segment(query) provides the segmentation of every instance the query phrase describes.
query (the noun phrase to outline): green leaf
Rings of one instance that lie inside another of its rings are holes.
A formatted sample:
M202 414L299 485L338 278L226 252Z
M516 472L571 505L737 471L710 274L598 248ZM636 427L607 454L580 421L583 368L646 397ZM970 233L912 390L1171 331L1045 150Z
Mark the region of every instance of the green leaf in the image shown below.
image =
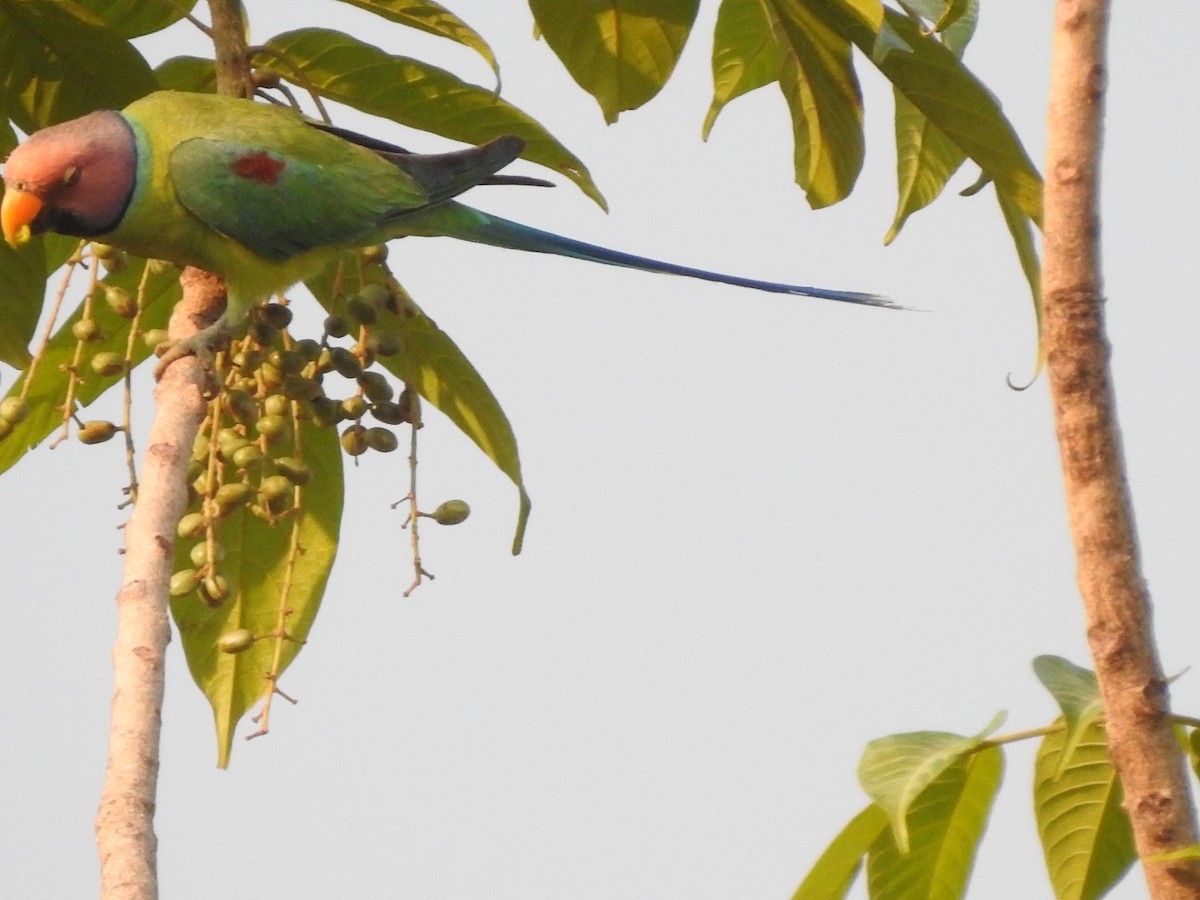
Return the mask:
M171 599L171 613L178 627L189 670L213 708L218 747L218 766L227 767L235 729L241 717L268 694L274 684L263 673L281 674L297 656L317 614L337 548L343 503L343 458L336 428L315 426L308 420L299 420L294 444L280 455L300 456L313 472L311 482L303 488L299 515L279 517L272 526L243 507L218 521L216 536L226 554L216 569L227 578L235 592L221 604L212 607L197 591ZM220 651L216 643L221 636L238 629L247 629L258 638L276 631L283 607L290 611L283 624L293 641L277 637L257 640L250 649L234 655ZM196 541L176 541L176 571L193 566L187 555ZM298 527L296 552L289 583L288 571L293 522ZM291 584L285 598L280 594L285 583Z
M971 74L953 52L906 15L882 6L882 19L877 16L881 8L877 0L770 0L782 6L802 7L837 33L852 41L911 103L984 170L1024 213L1039 224L1041 219L1041 179L994 96Z
M214 60L188 56L177 56L166 60L154 70L159 84L163 89L197 93L215 93L217 88Z
M814 209L832 205L849 194L862 167L864 153L861 92L852 66L849 42L814 15L799 0L764 0L764 7L771 22L783 58L779 82L791 113L794 135L796 181L805 191L808 202Z
M103 108L120 108L158 87L147 63L131 44L87 10L67 0L0 0L0 109L26 133Z
M622 111L636 109L657 95L672 73L688 37L698 9L699 0L578 0L569 4L557 0L530 0L529 4L540 32L574 80L598 101L607 123L612 124Z
M1003 758L999 747L992 746L966 756L960 756L923 790L913 803L908 817L912 835L912 853L901 850L891 831L885 831L870 849L867 862L869 894L874 898L921 898L925 900L957 900L964 895L974 860L1002 774Z
M889 244L897 235L909 216L926 206L939 196L946 184L966 158L966 154L926 117L897 89L895 95L895 123L899 196L896 214L892 224L884 239L884 244Z
M40 242L28 246L19 251L0 240L0 361L19 369L27 365L31 358L28 347L35 331L42 307L45 290L46 268L45 250Z
M399 315L383 310L372 330L381 334L392 333L402 340L403 352L377 360L390 372L413 387L418 393L442 412L494 462L499 469L512 480L519 493L518 521L512 548L514 556L520 552L532 504L524 486L515 435L499 403L482 377L454 342L422 312L397 283L389 281L393 291L403 293L404 304ZM334 263L305 285L329 312L344 312L344 298L337 296L334 286L338 264ZM341 261L345 271L356 271L355 253L348 253Z
M1104 895L1124 874L1137 858L1128 817L1121 806L1122 794L1120 783L1109 759L1102 725L1094 721L1070 753L1066 752L1066 732L1052 732L1040 744L1035 765L1034 790L1035 815L1051 884L1058 900L1094 900Z
M858 767L859 782L868 796L888 814L897 845L902 853L908 854L910 844L907 820L911 803L935 780L961 757L979 747L1003 720L1005 714L999 713L984 731L975 736L967 737L950 733L927 731L892 735L869 742L865 748Z
M861 48L872 55L872 60L900 91L988 174L1002 191L1030 218L1040 224L1042 212L1042 181L995 98L962 64L952 52L932 37L923 35L917 25L902 15L887 9L885 25L877 34L863 35Z
M487 61L498 79L500 75L498 63L490 47L478 33L446 8L430 0L342 0L342 1L374 13L384 18L434 35L452 40L474 50Z
M55 332L41 357L26 397L31 412L0 444L0 473L7 471L28 451L61 425L64 417L58 408L66 397L68 377L64 368L74 362L77 342L70 328L82 317L83 303ZM77 389L77 399L84 408L121 380L121 376L100 377L86 363L95 353L109 351L125 354L131 321L115 315L103 300L103 284L119 286L135 295L145 261L130 258L129 268L120 274L107 276L97 289L91 316L100 327L103 339L86 345L79 372L84 379ZM164 328L175 304L181 296L177 269L165 266L162 271L151 276L147 284L140 326L142 330ZM149 357L151 351L140 340L134 342L133 365L137 364ZM6 396L19 396L26 375L23 369Z
M255 59L255 64L268 65L290 81L362 111L460 141L477 144L505 135L517 135L527 142L523 157L565 175L601 206L606 205L583 163L571 154L534 119L486 89L462 81L449 72L409 58L395 56L339 32L321 29L302 29L273 37Z
M726 104L740 96L778 80L782 63L778 45L760 0L722 0L715 28L712 61L714 96L702 127L702 139L707 140L717 117Z
M887 832L888 820L886 813L875 804L871 804L854 817L831 843L814 865L794 894L792 900L840 900L845 897L856 878L861 867L863 858L879 837Z
M1060 754L1060 766L1065 769L1085 731L1103 712L1103 704L1095 675L1091 671L1077 666L1062 657L1043 655L1034 659L1033 668L1038 678L1055 699L1061 709L1066 726L1065 750Z
M896 237L910 215L926 206L939 196L948 181L959 168L966 157L965 153L914 106L902 92L894 87L897 158L899 193L896 216L883 242L888 245ZM954 9L955 0L911 0L900 4L911 13L944 25L945 29L940 35L943 44L959 59L973 34L978 17L977 0L969 0Z
M182 19L195 7L197 0L73 0L76 4L89 10L124 38L133 38L159 31Z

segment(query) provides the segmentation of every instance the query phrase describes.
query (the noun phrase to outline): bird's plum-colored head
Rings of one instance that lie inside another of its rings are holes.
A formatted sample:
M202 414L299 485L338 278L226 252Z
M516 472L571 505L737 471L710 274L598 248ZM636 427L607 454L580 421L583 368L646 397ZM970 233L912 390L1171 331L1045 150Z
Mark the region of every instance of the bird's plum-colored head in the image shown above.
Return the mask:
M10 154L3 168L4 195L0 203L0 231L11 246L18 247L28 242L33 235L49 231L77 237L97 237L114 229L119 223L133 193L137 162L134 135L126 120L116 111L99 111L37 132Z

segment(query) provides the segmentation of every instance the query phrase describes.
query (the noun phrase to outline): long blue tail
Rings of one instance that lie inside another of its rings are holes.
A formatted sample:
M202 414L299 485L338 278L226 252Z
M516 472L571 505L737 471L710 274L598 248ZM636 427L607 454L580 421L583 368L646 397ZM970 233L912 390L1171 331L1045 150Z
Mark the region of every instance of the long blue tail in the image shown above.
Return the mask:
M650 259L594 245L530 227L451 201L395 220L399 233L429 236L443 235L502 248L557 255L601 264L689 277L763 291L879 307L898 309L904 308L879 295L765 281L724 274Z

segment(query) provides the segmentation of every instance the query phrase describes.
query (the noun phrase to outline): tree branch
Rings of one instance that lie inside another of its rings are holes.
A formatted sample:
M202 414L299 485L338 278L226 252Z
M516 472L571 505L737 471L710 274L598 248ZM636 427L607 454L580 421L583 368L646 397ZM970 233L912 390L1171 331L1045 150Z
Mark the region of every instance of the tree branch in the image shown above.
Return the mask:
M1167 716L1167 688L1152 635L1150 603L1141 568L1109 370L1109 349L1104 328L1099 260L1098 178L1105 79L1104 51L1108 12L1108 0L1058 0L1055 16L1045 189L1044 338L1069 517L1077 558L1077 578L1085 607L1088 637L1105 708L1109 754L1122 782L1139 856L1144 857L1197 843L1192 802L1180 752ZM1145 863L1145 873L1153 900L1200 898L1200 868L1191 862Z
M191 357L169 366L155 392L156 414L148 438L138 501L125 528L126 548L123 581L118 597L117 636L113 652L114 680L108 762L96 824L96 836L101 866L101 895L104 900L152 900L157 897L156 838L153 828L164 686L164 655L170 638L167 599L174 558L175 528L187 503L186 473L194 440L207 406L203 396L206 374L198 361ZM169 333L173 340L184 339L221 314L225 291L219 280L191 268L183 274L184 296L173 312Z

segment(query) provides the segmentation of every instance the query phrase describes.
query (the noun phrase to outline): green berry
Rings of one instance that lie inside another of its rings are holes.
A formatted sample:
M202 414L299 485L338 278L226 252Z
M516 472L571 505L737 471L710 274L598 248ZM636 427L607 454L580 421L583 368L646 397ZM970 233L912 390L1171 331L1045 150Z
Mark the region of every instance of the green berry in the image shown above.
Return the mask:
M392 452L398 448L398 438L391 430L383 427L372 427L366 430L365 438L367 445L372 449L379 452Z
M231 462L239 469L247 470L258 467L262 462L264 458L264 453L256 444L248 444L237 449L231 456Z
M356 379L367 399L374 402L388 401L392 398L394 391L386 376L378 372L365 372Z
M322 348L318 342L312 339L303 339L296 342L292 350L299 354L306 362L313 362L317 360L321 354Z
M330 350L330 361L334 371L346 378L357 378L363 371L362 363L355 355L345 348L341 347L335 347Z
M441 525L458 525L467 519L470 513L469 505L464 501L455 499L446 501L439 505L430 516Z
M274 461L276 468L280 474L287 478L290 483L302 486L308 484L312 477L312 472L307 463L293 457L280 457Z
M252 632L247 629L241 628L221 635L217 642L217 647L223 652L230 654L240 653L251 648L256 640Z
M213 498L219 514L224 515L249 502L254 496L254 490L251 485L241 482L221 485Z
M289 326L293 317L292 311L286 306L275 303L270 303L257 308L255 312L255 320L267 324L276 329L281 330Z
M230 595L231 587L228 581L224 576L217 574L210 574L204 578L201 586L203 594L211 604L218 605Z
M138 307L137 300L124 289L114 285L105 285L104 290L105 302L114 313L123 318L132 319L137 315Z
M259 412L257 402L249 393L241 390L234 389L226 392L223 398L223 405L233 419L242 424L251 424L258 416Z
M327 427L335 425L343 419L341 403L333 399L324 396L315 398L311 401L313 421L318 427Z
M368 409L367 401L363 397L355 395L347 398L341 401L341 411L345 419L358 420Z
M85 343L90 343L100 339L103 336L98 324L92 319L82 319L72 324L72 333L76 340Z
M170 338L166 329L152 329L142 333L142 340L145 346L153 350L159 346L169 342Z
M114 423L102 420L91 420L84 423L78 432L78 437L81 442L91 445L106 442L114 436L118 429Z
M181 519L177 526L176 532L179 537L185 539L198 537L206 531L206 520L202 513L195 512L184 515Z
M375 306L361 296L357 295L350 298L347 302L346 311L350 318L359 325L368 326L375 324L377 320L377 310Z
M291 425L289 417L282 415L264 415L258 419L255 425L256 431L265 438L271 444L285 442L291 438Z
M300 401L311 400L323 394L322 385L314 379L297 374L290 374L285 376L281 389L282 393L290 399Z
M355 424L344 430L341 436L341 444L346 453L356 457L366 452L368 448L366 437L367 429L360 425Z
M367 348L378 357L388 357L396 355L403 349L403 342L399 336L390 332L373 332L367 336Z
M0 419L12 425L21 423L28 417L30 410L29 404L22 398L15 396L9 396L0 402Z
M193 565L198 569L205 567L210 561L208 546L207 541L202 541L193 546L190 552L189 557ZM218 562L224 558L225 554L224 548L218 543L213 543L213 555L211 561Z
M324 332L331 337L338 338L346 336L349 333L351 326L350 322L343 316L335 314L328 315L324 322Z
M90 364L94 372L103 377L110 377L122 373L125 369L126 363L123 354L107 351L95 354L92 358Z
M174 573L171 577L169 585L169 594L173 597L185 596L195 590L200 585L201 577L195 569L184 569Z

